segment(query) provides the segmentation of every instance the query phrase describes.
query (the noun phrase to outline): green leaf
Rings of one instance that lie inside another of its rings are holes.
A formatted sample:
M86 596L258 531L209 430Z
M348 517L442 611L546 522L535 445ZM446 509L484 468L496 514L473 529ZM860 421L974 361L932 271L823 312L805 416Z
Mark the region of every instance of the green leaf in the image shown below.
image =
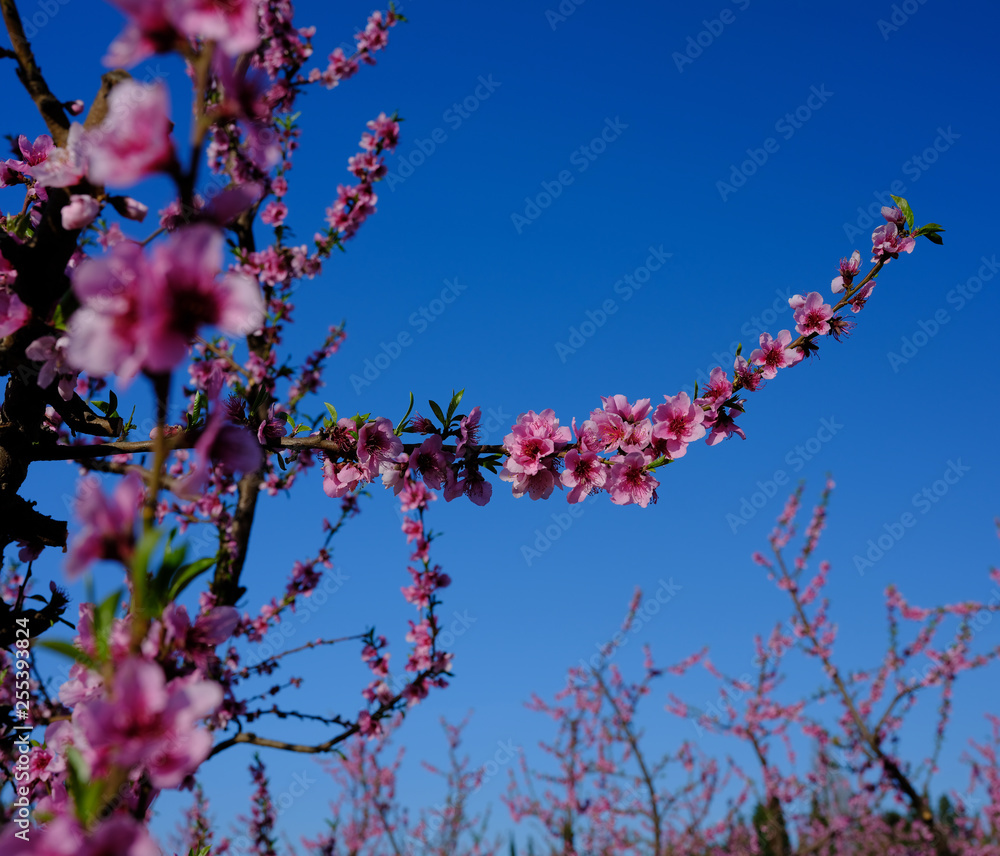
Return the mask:
M457 393L453 393L448 412L448 419L450 421L464 395L464 388Z
M906 199L898 196L892 195L892 198L903 214L906 222L907 229L912 229L914 221L914 215Z
M105 661L109 655L111 630L113 621L122 597L122 589L118 589L106 597L95 609L93 615L93 626L95 640L99 657Z
M409 394L409 404L406 412L395 428L394 433L398 437L403 431L407 421L412 411L414 403L414 396L412 390Z
M162 530L153 529L144 533L133 555L131 562L131 569L134 575L148 573L150 558L157 548L164 534Z
M172 579L167 595L170 601L175 600L192 581L216 563L216 557L210 557L197 560L179 569Z
M89 669L98 670L98 665L88 654L69 642L61 640L39 640L37 644L64 656L68 657L83 665Z
M433 400L429 400L429 405L431 409L441 422L443 427L446 427L447 421L440 406Z
M336 408L329 403L325 403L326 408L330 415L331 422L335 425L337 422L338 417Z
M936 233L926 233L924 236L933 243L939 245L943 245L943 239Z
M65 751L67 766L69 790L72 796L76 814L82 825L87 826L97 810L103 785L101 781L91 782L91 769L80 752L74 746L68 746Z

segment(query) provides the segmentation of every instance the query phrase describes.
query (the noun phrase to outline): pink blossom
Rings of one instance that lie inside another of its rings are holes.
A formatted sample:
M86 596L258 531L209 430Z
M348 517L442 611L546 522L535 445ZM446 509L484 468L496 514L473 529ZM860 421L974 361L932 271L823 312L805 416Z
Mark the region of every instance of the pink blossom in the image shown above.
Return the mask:
M18 146L25 164L29 166L35 166L45 161L54 147L54 143L52 137L47 134L42 134L35 139L34 143L30 143L25 135L18 136Z
M68 231L82 229L91 224L100 212L101 206L94 198L88 195L72 194L69 203L61 209L61 220L63 228Z
M142 368L155 372L167 372L186 356L188 344L201 325L214 325L228 333L242 336L258 328L264 319L264 305L256 283L246 275L229 273L219 278L223 241L221 232L205 223L173 232L165 242L156 245L148 259L141 246L124 241L100 259L85 260L73 273L73 288L82 305L72 318L69 329L71 363L95 376L115 372L124 380L129 380Z
M746 440L745 432L736 424L732 415L734 409L721 408L714 416L711 421L711 430L706 440L707 445L714 446L734 434Z
M30 310L15 293L11 292L0 286L0 338L11 335L26 324L30 320L31 314Z
M567 453L565 459L565 467L560 476L562 484L571 489L566 499L571 503L580 502L592 493L598 490L604 486L607 478L607 470L596 453L591 451L578 452L575 448Z
M261 213L261 219L265 224L277 227L282 225L287 217L288 209L286 203L276 200L271 200L265 207Z
M76 374L67 362L66 355L69 339L65 336L43 336L30 344L24 352L28 359L43 363L39 371L37 379L38 386L44 389L49 387L58 377L58 390L61 398L66 401L73 399Z
M674 459L681 457L685 454L687 445L703 437L707 431L704 425L705 413L701 407L693 403L684 391L675 396L665 396L665 403L658 406L654 413L653 436L665 442L666 450L670 457Z
M839 293L850 287L860 268L860 251L854 251L849 259L841 259L840 266L840 275L834 278L831 283L831 288L833 293Z
M895 206L883 206L881 209L881 213L885 220L898 226L901 226L905 221L905 217L901 209Z
M213 740L206 730L197 726L197 721L213 712L222 701L222 691L218 683L177 678L167 683L160 665L131 657L117 666L108 697L80 704L73 712L73 720L97 755L111 763L127 769L137 767L146 770L154 787L175 788L207 758Z
M327 496L334 498L340 498L355 490L364 479L364 475L354 464L347 462L335 463L328 458L323 464L323 489Z
M110 497L103 492L99 481L95 476L80 480L75 511L82 524L82 529L70 545L66 565L68 576L75 578L95 560L106 559L127 563L131 557L134 545L134 526L144 494L142 481L136 474L129 474L118 483Z
M172 0L168 5L169 15L181 32L190 38L198 38L204 40L214 40L222 51L230 56L235 56L255 50L260 43L261 35L258 20L258 0L227 0L223 3L216 0Z
M479 436L481 412L479 406L474 406L467 415L462 417L460 421L459 434L459 438L456 447L456 457L463 457L470 446L476 446L479 442Z
M801 335L808 335L814 333L821 335L827 335L830 330L829 321L833 314L832 307L824 303L821 295L817 292L810 292L806 297L795 295L789 299L789 305L794 311L794 319L796 323L796 331Z
M660 483L645 468L646 460L642 453L634 452L629 454L620 462L613 464L606 486L614 503L620 505L637 504L645 508L651 500L655 502L655 490Z
M789 330L782 330L774 340L767 332L760 334L760 347L752 352L750 362L763 368L762 375L765 379L772 379L776 376L778 369L794 365L802 359L803 355L800 351L788 347L792 340Z
M434 490L440 490L449 478L454 479L454 474L450 466L454 458L452 453L444 451L442 447L442 437L438 434L431 434L409 457L409 468L413 477L421 476L426 484ZM391 432L391 421L383 419L384 424L381 430ZM401 442L396 453L402 450ZM361 440L359 435L359 450ZM382 444L388 441L383 439Z
M169 99L166 87L161 83L145 85L133 80L124 80L116 85L108 97L108 113L101 125L87 134L89 156L88 176L97 185L128 186L153 173L167 168L174 158L170 135L171 123L168 115Z
M388 418L379 417L372 422L366 423L358 432L357 451L359 468L368 480L373 479L387 469L403 451L403 443L394 432L392 423ZM438 439L437 447L440 447L440 435L435 435Z
M67 187L77 184L87 173L87 152L89 148L89 141L82 125L75 123L70 126L67 140L64 146L52 149L44 161L32 166L31 173L43 187Z
M891 259L897 258L899 253L912 253L916 240L912 237L900 238L898 226L893 221L875 229L872 235L873 251L872 263L882 260L887 262Z
M217 466L227 475L237 472L247 473L256 471L262 464L263 454L255 436L244 428L226 422L218 410L208 421L194 447L195 463L191 472L177 484L178 495L190 497L200 494L208 483L212 470Z
M708 384L704 387L700 398L696 399L695 404L699 405L707 405L713 410L717 409L732 395L733 387L728 375L721 367L714 367L711 373Z

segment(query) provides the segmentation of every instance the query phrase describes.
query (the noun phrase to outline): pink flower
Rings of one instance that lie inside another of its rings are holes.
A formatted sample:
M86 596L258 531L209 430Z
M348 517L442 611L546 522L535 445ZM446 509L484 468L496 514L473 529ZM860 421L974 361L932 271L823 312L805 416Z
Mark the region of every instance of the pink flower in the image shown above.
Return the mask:
M44 161L32 166L31 173L43 187L67 187L77 184L87 173L87 153L89 146L89 141L82 125L75 123L70 126L65 146L52 149Z
M728 375L721 367L714 367L710 375L709 382L703 390L700 398L696 400L694 404L706 404L714 411L733 394L733 386Z
M667 452L671 458L676 459L686 454L686 445L703 437L707 431L704 425L705 413L701 407L691 402L688 396L684 391L675 396L665 396L665 403L658 406L654 413L653 436L665 442Z
M230 56L235 56L255 50L260 43L261 35L258 20L258 0L249 0L172 0L168 5L168 13L180 31L190 38L198 38L204 40L214 40L222 51Z
M413 477L422 476L423 480L431 489L439 490L449 481L454 480L454 474L450 466L455 457L452 453L444 451L442 447L442 437L438 434L432 434L410 455L409 468ZM391 421L383 419L384 425L382 430L388 430L391 434ZM359 450L361 443L361 439L359 435ZM398 451L402 450L401 442Z
M42 134L37 137L33 143L29 143L28 138L24 135L20 135L18 139L18 144L24 163L31 167L40 164L45 161L54 147L54 143L51 137L47 134Z
M265 207L261 213L261 220L266 224L277 227L283 224L288 212L287 204L277 200L271 200Z
M459 438L456 447L456 457L462 457L465 455L468 446L476 446L479 442L479 434L481 414L479 406L474 406L467 415L462 417L460 421L460 429Z
M660 483L645 469L646 459L640 452L629 453L621 462L613 464L606 486L611 495L612 502L620 505L637 504L645 508L651 500L655 502L655 490Z
M135 473L128 475L118 483L110 497L104 494L99 481L95 476L79 481L75 512L82 524L82 529L70 545L66 565L68 575L73 580L96 560L105 559L127 563L131 558L135 541L134 526L144 495L143 483Z
M323 489L327 496L334 498L339 498L344 496L356 489L364 478L363 474L354 464L347 462L335 463L328 459L323 462Z
M881 213L885 220L898 226L901 226L905 221L905 217L900 208L893 206L882 206Z
M833 293L839 293L850 287L854 279L860 268L860 251L854 251L849 259L841 259L840 266L840 275L832 280L831 287Z
M205 223L173 232L165 242L156 245L148 259L139 245L128 242L120 243L102 258L82 262L73 272L73 289L83 305L71 318L69 356L73 364L95 376L115 372L124 380L130 380L141 368L154 372L167 372L185 358L189 342L203 324L216 326L225 332L243 336L260 327L264 317L264 304L255 281L243 274L229 273L217 278L222 261L223 238L221 232Z
M174 156L170 133L171 125L168 114L169 97L166 87L161 83L145 85L132 80L124 80L116 85L108 97L108 113L101 125L87 133L89 159L88 176L97 185L128 186L155 172L165 169L173 160Z
M0 286L0 338L11 335L27 323L31 315L30 309L25 305L15 293L11 292Z
M737 435L742 439L746 439L744 431L735 423L732 415L733 409L721 408L714 416L711 423L711 431L706 439L707 445L713 446L721 442L733 434Z
M893 221L875 229L872 235L873 251L872 262L897 258L900 252L911 253L915 244L915 239L911 237L900 238L897 225Z
M244 428L226 422L218 409L209 420L194 446L195 464L192 470L177 486L177 493L184 496L196 496L203 491L214 468L218 465L224 474L230 475L238 471L244 473L253 472L261 466L263 454L255 436Z
M94 198L88 195L72 194L69 203L61 209L61 220L63 228L68 231L82 229L91 224L100 212L101 206Z
M73 399L76 374L66 360L66 353L69 342L67 337L43 336L30 344L24 352L28 359L42 363L37 379L39 387L46 389L58 378L58 390L61 398L66 401Z
M811 292L805 297L795 295L789 299L789 305L794 311L794 319L796 323L796 331L801 335L807 335L814 333L821 335L827 335L830 330L829 322L833 314L832 307L824 302L819 292Z
M791 342L791 333L787 330L782 330L774 340L767 332L760 334L760 347L752 352L750 362L763 368L762 375L765 379L772 379L776 376L778 369L794 365L802 359L803 355L800 351L788 347Z
M358 435L357 452L360 469L368 480L373 479L387 469L403 451L402 441L394 433L392 422L383 416L362 426ZM437 439L437 447L440 448L441 440L440 435L434 435Z
M206 730L197 726L197 721L212 713L222 702L222 690L217 683L210 681L194 681L178 678L167 683L160 665L131 657L117 666L108 697L80 704L74 711L73 720L97 755L108 762L126 768L140 768L148 772L152 786L159 788L175 788L207 758L213 739Z
M603 487L607 479L607 470L596 453L591 451L578 452L575 448L567 453L565 459L565 467L560 476L562 484L571 489L566 499L571 503L581 502L588 496Z

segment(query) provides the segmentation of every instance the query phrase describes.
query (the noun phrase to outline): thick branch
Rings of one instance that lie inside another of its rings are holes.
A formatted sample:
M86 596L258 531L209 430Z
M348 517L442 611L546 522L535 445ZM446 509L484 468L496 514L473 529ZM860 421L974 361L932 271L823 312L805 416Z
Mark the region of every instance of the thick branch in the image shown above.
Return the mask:
M61 146L66 142L70 125L69 119L62 105L50 90L34 57L31 46L25 35L15 0L0 0L0 7L18 65L17 72L19 78L36 105L56 145Z

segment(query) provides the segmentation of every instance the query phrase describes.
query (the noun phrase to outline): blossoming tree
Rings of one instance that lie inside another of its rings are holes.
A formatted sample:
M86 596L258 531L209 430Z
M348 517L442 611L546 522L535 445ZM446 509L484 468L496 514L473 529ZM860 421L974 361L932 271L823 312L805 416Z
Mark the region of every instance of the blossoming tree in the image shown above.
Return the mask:
M940 244L940 225L917 226L907 201L898 197L872 236L870 267L863 274L860 250L842 261L830 288L791 298L796 329L761 335L758 347L713 371L705 389L631 401L611 395L577 424L546 409L521 414L500 446L479 443L480 409L464 407L461 392L419 416L411 400L403 418L341 414L318 396L325 367L345 337L335 326L300 365L287 356L297 283L318 276L377 208L376 187L399 140L398 116L381 113L369 121L347 166L352 182L341 184L311 242L292 246L286 224L290 170L299 145L298 98L310 88L332 89L375 61L401 17L392 7L370 15L351 55L339 47L317 64L314 28L295 25L288 0L114 0L128 24L108 49L92 103L59 100L43 77L14 0L0 0L11 48L3 50L47 130L20 134L14 155L0 165L0 187L21 196L0 227L0 367L7 378L0 419L0 548L18 550L0 604L5 793L3 845L13 852L156 853L146 822L157 793L186 785L204 762L238 744L319 755L348 744L354 778L367 769L354 737L381 739L385 725L449 680L453 656L441 646L437 607L450 578L433 561L425 511L435 495L487 505L497 476L519 497L579 501L600 492L619 505L655 503L663 470L703 439L709 447L745 433L737 423L751 394L812 355L828 337L846 337L890 262L912 252L919 236ZM258 640L315 590L331 563L329 541L358 509L357 492L377 482L394 493L406 518L402 529L413 551L403 596L415 609L403 673L391 674L387 638L363 627L353 637L315 640L307 648L355 641L372 676L354 708L330 717L269 707L245 689L248 681L276 670L289 652L243 663L231 639ZM289 489L315 465L336 511L316 552L292 564L284 587L255 614L239 613L250 539L261 495ZM61 549L69 581L85 576L96 561L118 563L123 586L101 601L71 605L55 581L33 594L33 562ZM79 478L75 511L80 531L70 540L67 525L21 492L29 469L68 460L91 472ZM178 54L188 65L192 114L186 140L173 125L164 81L138 82L127 69L161 52ZM120 222L146 223L148 206L130 190L150 175L168 178L173 194L142 241L125 238ZM325 741L301 745L249 728L267 715L308 717L329 729ZM68 677L53 694L32 667L29 638L71 659ZM149 417L120 414L118 393L135 384L151 393ZM215 532L212 556L189 560L184 534L201 527ZM52 631L62 623L75 627L72 645ZM768 799L791 783L768 777ZM264 767L255 767L255 781L265 793ZM815 618L812 633L826 633L825 619ZM267 827L263 795L255 816ZM103 473L118 480L109 492L102 485ZM935 846L949 846L932 825Z

